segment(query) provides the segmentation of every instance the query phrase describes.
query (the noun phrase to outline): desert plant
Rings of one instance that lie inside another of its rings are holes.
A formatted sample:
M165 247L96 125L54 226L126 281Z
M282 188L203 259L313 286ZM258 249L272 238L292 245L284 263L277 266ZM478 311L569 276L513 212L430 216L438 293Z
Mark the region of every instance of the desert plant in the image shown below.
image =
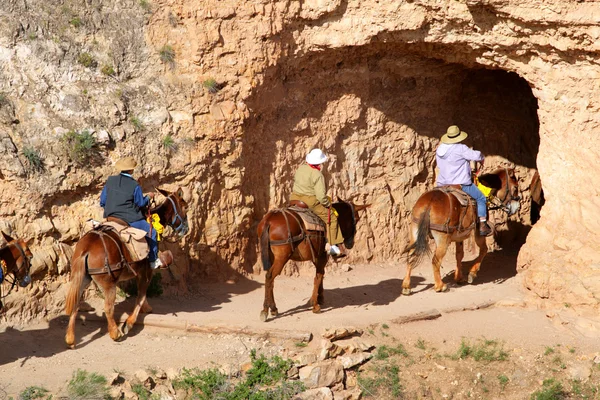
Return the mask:
M171 135L167 135L163 138L162 143L163 147L167 150L170 151L174 151L177 149L177 145L174 139Z
M386 359L393 355L401 355L407 358L409 355L402 344L399 344L395 347L389 347L385 345L378 347L375 355L375 359L382 360Z
M151 7L149 1L145 0L140 0L139 3L140 7L146 12L150 11Z
M498 375L498 380L501 387L501 390L504 390L509 381L509 379L506 375L500 374L502 375Z
M373 370L375 377L365 377L362 373L358 372L357 381L358 385L366 398L377 398L375 399L390 398L397 399L402 397L403 388L399 378L399 366L392 364L391 365L377 366L373 368Z
M452 359L464 359L471 357L476 361L504 361L508 359L508 354L497 341L484 339L475 344L471 345L468 341L463 340L459 349L455 355L451 356Z
M32 386L28 387L19 394L18 399L21 400L31 400L44 398L48 395L49 391L46 389L42 387L35 386Z
M202 85L208 92L212 94L216 93L220 90L220 86L214 78L210 78L203 81Z
M160 58L163 63L169 64L173 64L175 59L175 52L171 45L164 45L159 51Z
M419 338L414 346L422 350L424 350L426 349L426 345L424 340L420 338Z
M95 373L91 373L84 370L78 369L73 375L73 377L68 384L68 392L70 400L99 399L104 399L108 397L109 388L107 384L107 379L103 376Z
M108 76L112 76L115 75L115 71L113 67L110 65L107 64L103 65L101 69L101 73Z
M29 167L32 171L39 172L43 171L44 167L42 158L38 150L32 147L24 147L22 151L23 156L25 157L29 165Z
M562 384L558 382L553 379L545 379L542 384L542 388L532 393L530 399L533 400L558 400L562 399L566 397L566 393L564 392Z
M145 128L141 120L137 117L132 117L131 116L130 121L136 131L143 131Z
M87 68L94 68L98 65L97 64L96 60L94 59L92 55L86 52L82 52L78 57L77 61L82 65Z
M82 24L82 22L80 18L76 16L77 17L73 17L69 22L69 24L73 26L75 28L79 28Z
M96 143L96 139L89 131L85 130L80 133L73 130L63 134L62 141L66 147L70 157L73 161L82 162L88 159L93 154Z

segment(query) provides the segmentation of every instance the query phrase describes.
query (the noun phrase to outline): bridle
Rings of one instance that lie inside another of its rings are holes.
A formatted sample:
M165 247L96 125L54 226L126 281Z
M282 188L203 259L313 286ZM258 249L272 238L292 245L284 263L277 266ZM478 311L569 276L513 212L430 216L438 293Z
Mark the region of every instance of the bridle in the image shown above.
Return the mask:
M11 285L10 289L4 294L2 294L2 289L0 285L0 299L7 297L15 287L18 280L19 280L18 276L21 272L24 267L25 267L28 276L31 265L30 259L27 256L21 245L17 242L13 242L5 246L4 248L16 247L19 252L22 259L21 266L15 271L10 271L13 273L12 282L7 278L9 278L8 273L9 275L8 268L5 269L3 265L2 267L3 273L2 280L0 280L0 284L5 280L10 281ZM2 308L2 304L0 300L0 309Z
M171 202L173 209L174 215L169 225L173 228L175 232L181 235L182 231L187 228L187 218L184 220L180 215L177 210L177 207L174 200L169 196L166 198ZM176 222L180 222L179 223L176 227L175 224Z

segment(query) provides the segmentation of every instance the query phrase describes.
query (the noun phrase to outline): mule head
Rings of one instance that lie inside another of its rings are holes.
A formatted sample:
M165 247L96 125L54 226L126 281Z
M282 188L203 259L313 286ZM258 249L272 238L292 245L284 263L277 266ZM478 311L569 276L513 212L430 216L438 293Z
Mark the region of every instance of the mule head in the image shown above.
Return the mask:
M493 194L500 202L503 209L510 215L517 213L520 208L520 200L518 183L518 179L513 168L503 168L491 173L482 175L478 178L481 183L486 186L494 189Z
M7 266L7 273L12 272L21 287L25 287L31 283L31 278L30 274L31 262L33 255L28 245L31 240L27 241L20 239L15 239L8 235L2 232L2 236L7 242L5 248L7 252L4 260Z
M338 203L333 204L333 206L339 214L338 221L344 240L344 244L347 249L352 249L354 245L354 240L356 232L356 225L360 218L359 212L364 210L370 206L370 204L364 205L356 205L338 198Z
M180 237L183 237L189 230L188 220L187 217L188 205L184 198L183 190L179 188L174 192L170 192L164 189L156 188L157 191L167 198L160 208L165 207L163 217L167 224L171 226Z

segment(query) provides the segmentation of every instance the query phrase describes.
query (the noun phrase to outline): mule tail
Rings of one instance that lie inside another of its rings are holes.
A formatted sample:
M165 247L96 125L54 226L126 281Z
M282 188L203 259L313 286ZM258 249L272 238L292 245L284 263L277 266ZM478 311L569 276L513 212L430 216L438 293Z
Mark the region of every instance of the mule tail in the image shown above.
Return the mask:
M270 225L268 221L266 221L263 231L260 238L260 245L261 259L263 266L263 270L267 271L271 268L270 253L270 243L269 237Z
M430 250L428 240L429 235L430 237L430 212L431 206L428 206L419 219L415 241L403 251L409 255L409 261L413 267L417 266L422 260L424 256L430 254Z
M83 290L82 286L86 275L86 267L88 255L86 254L79 257L71 264L71 278L69 287L66 298L65 311L67 315L71 315L76 308L80 301Z

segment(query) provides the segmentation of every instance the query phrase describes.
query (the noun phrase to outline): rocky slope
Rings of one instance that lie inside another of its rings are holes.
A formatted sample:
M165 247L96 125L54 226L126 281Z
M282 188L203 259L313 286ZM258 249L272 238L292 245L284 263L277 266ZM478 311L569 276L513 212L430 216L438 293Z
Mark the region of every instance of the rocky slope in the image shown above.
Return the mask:
M183 187L191 206L191 233L182 242L168 246L177 253L178 291L199 279L231 279L239 272L258 272L255 226L268 209L285 205L295 168L309 149L319 145L332 156L326 172L333 196L373 205L361 222L351 261L398 261L406 243L407 217L417 197L434 182L434 150L447 126L455 123L471 134L470 144L488 154L487 167L516 166L524 199L522 212L509 221L497 214L498 246L516 249L527 239L519 254L518 265L524 284L537 298L597 308L600 290L598 245L593 233L599 231L596 163L598 115L598 20L600 6L592 2L494 0L379 2L374 0L236 1L37 1L8 0L0 12L0 175L0 220L6 232L36 239L35 271L38 277L51 277L34 290L45 293L54 277L66 274L70 252L86 218L99 216L98 195L117 158L134 154L143 166L139 171L144 189ZM528 183L538 169L547 199L539 222L530 230Z

